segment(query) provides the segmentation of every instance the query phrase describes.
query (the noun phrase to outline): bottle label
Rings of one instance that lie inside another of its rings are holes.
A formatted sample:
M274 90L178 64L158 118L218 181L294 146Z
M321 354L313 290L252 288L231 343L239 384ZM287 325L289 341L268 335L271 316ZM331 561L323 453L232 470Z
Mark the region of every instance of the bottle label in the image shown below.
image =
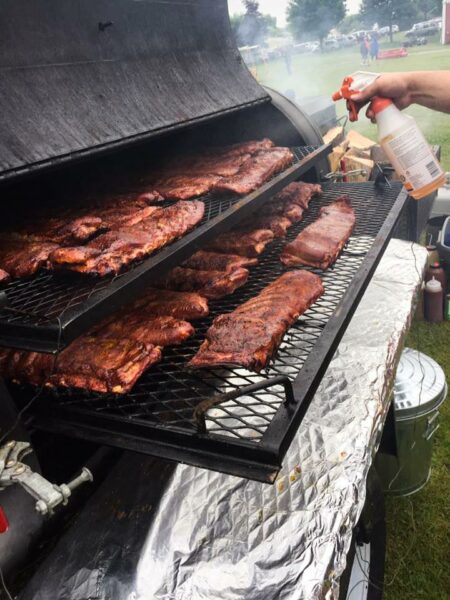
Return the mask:
M432 183L444 175L439 163L433 154L427 142L422 134L415 124L402 128L394 135L390 135L384 138L381 142L385 151L393 166L399 175L407 190L411 192L422 188Z

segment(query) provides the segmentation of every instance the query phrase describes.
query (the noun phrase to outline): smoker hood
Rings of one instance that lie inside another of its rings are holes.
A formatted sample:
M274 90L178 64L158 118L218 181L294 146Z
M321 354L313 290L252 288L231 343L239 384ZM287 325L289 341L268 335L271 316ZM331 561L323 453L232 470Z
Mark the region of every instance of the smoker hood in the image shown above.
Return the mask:
M243 63L232 36L226 0L76 0L3 0L0 11L0 64L2 83L0 87L0 179L10 178L42 167L125 145L257 103L270 101L268 94L259 86Z

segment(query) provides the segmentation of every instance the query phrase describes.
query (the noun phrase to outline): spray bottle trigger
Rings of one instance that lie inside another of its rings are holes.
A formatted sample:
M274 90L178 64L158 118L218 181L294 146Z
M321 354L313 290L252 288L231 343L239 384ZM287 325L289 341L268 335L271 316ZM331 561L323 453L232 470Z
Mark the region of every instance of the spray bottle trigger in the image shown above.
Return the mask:
M346 103L347 109L349 113L349 118L350 122L354 122L358 121L358 114L363 105L363 104L355 102L354 100L348 99L347 99Z

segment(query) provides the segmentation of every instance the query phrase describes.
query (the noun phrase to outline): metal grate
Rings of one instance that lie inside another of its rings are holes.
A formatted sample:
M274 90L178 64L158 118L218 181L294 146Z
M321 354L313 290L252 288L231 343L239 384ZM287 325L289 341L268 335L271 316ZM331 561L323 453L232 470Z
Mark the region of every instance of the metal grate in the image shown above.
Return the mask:
M293 148L297 160L294 165L255 192L244 198L236 196L218 197L207 195L201 198L205 204L205 214L203 220L195 230L164 248L153 256L134 264L132 268L114 277L100 278L82 276L75 274L55 274L43 271L31 280L15 280L6 286L7 307L0 311L0 345L39 351L56 352L93 324L123 303L131 299L158 275L191 254L196 245L227 228L247 214L255 204L268 198L283 187L309 169L329 151L327 145L319 148L307 147Z
M165 350L162 362L144 375L129 395L121 396L69 392L49 393L36 404L38 423L43 427L93 439L108 441L114 444L259 479L271 480L316 388L338 342L364 290L389 238L406 197L398 184L380 190L372 183L358 184L325 184L323 198L313 200L304 220L290 229L287 240L291 240L308 224L317 218L319 208L345 192L349 195L357 216L357 222L353 235L335 265L326 272L310 269L322 276L326 293L305 313L287 333L274 359L264 373L256 374L241 368L226 368L188 372L185 366L203 340L208 327L215 316L232 310L276 279L285 270L278 258L285 240L277 240L270 245L254 269L246 285L230 297L210 303L211 316L196 324L196 336L181 346ZM247 386L262 383L266 388L222 401L207 410L202 409L206 399L212 399L212 405L224 394L238 395ZM285 380L293 382L293 397L287 405Z

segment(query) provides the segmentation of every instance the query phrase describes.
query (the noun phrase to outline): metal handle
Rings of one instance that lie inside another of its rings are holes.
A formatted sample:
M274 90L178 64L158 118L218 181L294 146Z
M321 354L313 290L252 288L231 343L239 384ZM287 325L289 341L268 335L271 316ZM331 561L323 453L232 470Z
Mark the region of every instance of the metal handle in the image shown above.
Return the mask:
M429 441L435 433L436 433L440 426L440 422L438 420L440 416L439 412L436 412L432 417L427 419L427 427L423 435L424 439L427 441Z
M198 433L207 433L206 422L206 414L209 409L226 401L235 399L241 396L258 391L262 389L267 389L276 385L283 385L285 392L285 403L288 404L294 402L294 395L291 380L286 376L277 376L270 379L261 381L244 387L234 391L220 395L213 396L202 401L193 411L193 418L195 419Z

